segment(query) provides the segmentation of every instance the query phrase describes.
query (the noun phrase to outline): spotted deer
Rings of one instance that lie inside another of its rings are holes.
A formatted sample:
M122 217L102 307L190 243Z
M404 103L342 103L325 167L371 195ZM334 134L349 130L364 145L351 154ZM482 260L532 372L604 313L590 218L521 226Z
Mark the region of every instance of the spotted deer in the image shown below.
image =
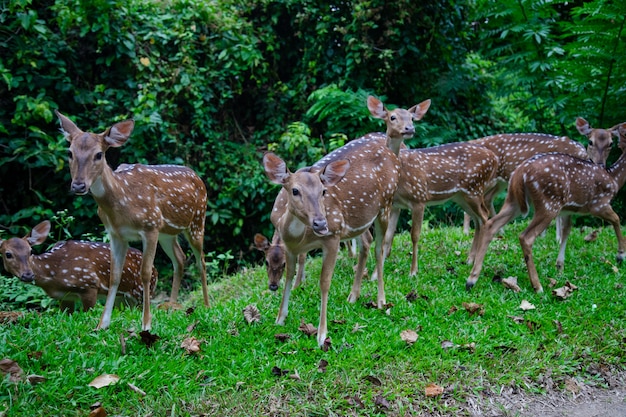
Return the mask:
M587 137L588 141L587 149L580 143L564 136L560 137L552 135L537 133L525 133L503 134L494 135L470 141L470 143L486 147L496 155L499 161L496 181L487 191L485 198L486 203L490 210L490 215L495 215L495 209L493 203L495 197L505 189L513 171L523 162L529 158L540 153L557 152L568 154L583 159L590 159L597 164L604 164L610 152L612 143L612 136L608 130L592 128L586 120L580 117L576 121L576 127L580 134ZM469 215L465 214L464 231L469 232Z
M481 226L488 220L489 212L484 200L485 192L495 177L498 163L496 156L486 148L468 143L453 143L433 147L418 149L406 149L400 151L401 170L398 188L394 197L393 207L384 243L384 257L389 256L395 231L401 209L411 210L412 220L411 230L412 248L412 260L410 272L411 277L418 272L418 245L426 206L439 205L452 200L470 214L476 226L475 235L471 249L468 255L468 264L474 260L475 246L481 232Z
M411 138L415 132L415 128L413 122L421 120L430 107L431 100L427 99L407 110L400 108L388 110L379 99L370 95L367 100L368 108L373 116L383 120L386 125L386 133L370 133L358 139L379 141L390 149L397 155L401 149L407 149L402 142L406 139ZM284 270L285 254L279 234L276 230L271 242L260 234L255 235L255 247L265 253L267 270L269 279L269 287L272 291L277 289ZM368 252L373 238L368 230L357 239L352 239L349 248L353 257L355 252L355 242L360 251ZM272 213L273 219L278 219L283 215L286 205L286 197L282 189L275 201ZM307 254L300 254L298 260L298 270L293 288L298 287L304 278L304 264ZM339 154L334 153L324 158L319 162L328 163Z
M50 250L39 255L32 254L32 246L39 245L45 241L50 231L51 225L47 220L38 224L23 238L14 237L0 241L0 250L5 270L24 282L33 283L44 290L48 296L59 301L62 309L70 312L74 311L75 301L80 301L84 311L90 310L96 303L99 296L106 296L109 290L110 266L110 246L104 243L69 240L57 242ZM143 299L143 285L140 275L142 255L140 251L130 248L126 256L117 296L134 305L138 301ZM149 290L154 291L158 275L153 267Z
M396 189L400 166L396 155L378 141L366 137L354 140L327 155L311 167L304 168L292 173L288 170L284 161L273 153L266 153L263 158L264 169L270 181L283 187L276 198L286 200L283 209L274 209L271 218L273 224L283 242L286 256L286 280L276 324L283 325L288 313L288 305L297 256L320 247L323 253L323 261L320 279L321 298L320 319L317 335L318 346L323 346L327 336L327 304L330 285L341 241L357 237L369 229L372 223L375 227L376 269L378 273L378 291L377 304L380 309L386 304L383 279L382 239L386 230L393 197ZM354 303L360 295L361 283L368 251L360 250L353 286L347 301Z
M71 178L71 192L78 195L91 193L98 206L98 214L110 237L111 245L111 274L109 291L97 330L109 327L115 298L120 285L124 259L131 241L142 241L143 255L141 266L141 277L144 288L148 287L158 242L173 264L173 280L170 301L176 302L184 267L185 255L177 239L178 235L182 233L189 243L196 260L196 266L201 276L204 304L209 305L203 249L204 230L207 199L206 187L201 178L192 170L184 166L127 164L114 171L107 164L105 154L110 147L120 147L126 143L134 128L134 120L128 120L116 123L101 133L83 132L67 117L56 111L61 125L61 130L70 144L68 153ZM142 321L142 330L151 330L150 293L144 291Z
M500 228L520 215L528 214L530 206L534 206L534 214L528 226L519 237L530 280L535 291L539 292L543 291L532 256L532 246L537 236L542 233L557 216L562 215L565 221L557 264L563 266L565 246L571 227L571 214L588 214L606 220L613 226L618 242L617 260L621 262L625 257L626 243L622 235L619 218L610 205L612 200L626 180L626 123L607 130L612 134L620 137L619 146L623 153L616 162L608 169L602 164L561 153L547 153L537 155L523 162L513 173L510 179L507 195L503 206L497 215L493 217L486 223L478 246L474 265L466 284L468 290L474 286L480 274L487 249L494 235Z

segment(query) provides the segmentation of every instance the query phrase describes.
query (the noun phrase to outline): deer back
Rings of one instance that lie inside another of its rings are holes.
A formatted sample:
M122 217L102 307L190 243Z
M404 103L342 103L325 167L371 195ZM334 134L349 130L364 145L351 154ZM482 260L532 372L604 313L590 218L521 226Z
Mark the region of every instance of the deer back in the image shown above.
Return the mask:
M478 145L460 142L425 148L401 150L400 155L402 167L396 199L409 198L415 201L432 202L447 200L459 192L474 196L480 196L484 194L485 188L489 182L495 179L498 165L498 159L490 150Z
M557 214L562 211L584 214L591 213L600 208L609 204L619 189L619 185L603 165L599 165L587 160L560 153L548 153L534 156L521 164L511 177L509 184L509 193L519 206L522 213L528 213L528 202L549 212Z

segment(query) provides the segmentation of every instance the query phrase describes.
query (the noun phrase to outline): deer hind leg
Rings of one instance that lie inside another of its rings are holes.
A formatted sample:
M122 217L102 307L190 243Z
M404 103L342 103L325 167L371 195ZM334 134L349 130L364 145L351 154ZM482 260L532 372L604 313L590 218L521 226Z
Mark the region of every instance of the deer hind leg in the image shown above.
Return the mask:
M377 305L379 309L382 309L386 303L383 275L384 265L385 260L383 244L384 236L388 227L388 212L384 212L378 216L374 223L375 229L374 237L375 239L376 274L377 278L378 288Z
M483 231L483 227L488 219L488 213L484 199L482 196L471 196L467 195L459 203L466 213L470 215L474 223L475 227L474 236L470 250L468 254L467 263L468 265L472 265L476 256L477 246Z
M152 275L152 270L159 236L157 231L151 232L144 232L143 241L143 253L141 267L141 273L142 285L144 289L143 294L142 328L143 331L147 331L151 330L151 318L152 318L150 310L151 292L145 290L150 288Z
M317 337L318 346L323 346L325 342L328 333L327 322L327 311L328 297L332 276L334 272L337 257L340 243L339 238L325 241L323 248L323 261L320 279L320 290L321 294L320 311L320 316Z
M557 218L557 240L560 246L559 251L556 262L556 266L559 271L562 272L564 268L565 253L567 240L571 231L572 223L571 215L559 215Z
M175 303L177 301L184 269L185 255L175 235L169 235L161 234L158 239L161 247L172 262L173 270L172 288L171 289L170 302ZM148 289L149 287L143 287Z
M208 286L207 281L205 260L203 251L204 235L203 233L199 233L193 234L185 231L184 235L190 245L195 258L197 268L200 273L201 284L202 288L204 306L209 307ZM201 230L204 231L204 224Z
M621 228L619 216L613 210L610 205L606 205L601 212L594 215L603 219L609 222L613 226L616 237L618 241L618 252L616 258L617 262L622 262L626 257L626 242L622 233Z
M372 241L372 236L368 229L360 236L358 256L359 256L352 288L348 298L348 303L355 303L360 295L362 279L365 274L365 269Z
M293 288L297 288L298 287L304 282L305 278L305 274L306 252L299 255L298 254L297 261L297 271L296 278L294 283Z
M529 225L522 233L519 238L531 283L536 292L539 293L543 292L542 286L539 280L538 275L532 254L532 247L536 238L543 232L544 232L556 215L553 214L544 210L537 210L536 208L535 214Z
M95 330L104 329L109 327L111 321L112 311L114 307L118 289L121 279L122 271L124 266L126 255L128 248L128 242L121 238L116 236L111 236L110 250L111 254L110 282L104 309L99 323Z
M482 229L480 236L473 239L476 241L476 252L473 267L469 277L466 282L466 290L470 290L476 283L481 272L487 249L495 234L504 226L520 214L519 208L515 203L511 203L507 201L497 215L488 220Z
M90 310L90 309L94 307L97 301L98 294L98 290L96 288L92 288L81 294L79 297L82 304L83 311L86 312Z
M390 254L398 220L400 215L401 209L397 207L392 207L391 211L388 218L388 226L385 233L382 244L383 246L383 257L386 259ZM372 281L378 281L378 272L376 268L369 279ZM371 239L370 244L371 246Z

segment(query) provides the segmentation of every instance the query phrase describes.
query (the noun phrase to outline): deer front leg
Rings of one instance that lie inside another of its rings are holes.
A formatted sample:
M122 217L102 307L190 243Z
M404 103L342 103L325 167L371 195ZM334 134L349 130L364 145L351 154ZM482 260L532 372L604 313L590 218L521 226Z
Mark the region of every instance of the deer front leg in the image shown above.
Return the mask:
M384 265L385 260L383 244L383 238L386 232L388 225L388 212L382 212L374 222L375 228L375 249L376 265L378 289L377 305L379 309L382 309L386 303L383 275Z
M99 323L96 330L109 328L118 288L121 280L122 271L124 266L126 254L128 249L128 242L121 238L120 237L111 235L111 245L110 243L111 258L110 277L109 288L103 312Z
M562 215L557 218L557 239L560 245L558 254L556 262L556 266L559 271L562 272L564 268L564 264L566 245L571 229L572 224L571 215Z
M79 295L82 305L83 311L86 312L93 308L97 302L98 290L97 288L93 288L88 290L84 293Z
M522 233L519 238L531 283L537 293L542 293L543 289L538 277L538 275L532 254L532 248L535 240L548 226L556 216L552 216L548 213L540 210L536 210L535 214L528 227Z
M304 271L306 260L306 253L303 253L297 256L297 271L296 278L294 283L293 288L297 288L304 282L305 276L305 269Z
M281 303L276 321L276 324L280 325L284 325L285 320L288 314L288 308L289 300L293 284L293 280L297 258L297 256L287 251L285 255L286 255L285 282Z
M391 212L388 217L389 217L388 224L383 241L383 255L385 259L389 256L391 250L397 224L400 215L401 209L397 207L392 207ZM378 281L378 272L376 268L369 279L372 281Z
M320 315L317 337L318 346L323 346L327 337L328 332L327 323L327 311L328 295L338 253L340 241L338 238L326 241L323 247L323 263L320 278L320 290L321 294Z
M610 206L606 206L605 210L597 216L602 218L612 224L616 237L618 241L618 252L616 258L617 262L621 263L626 257L626 242L622 233L621 228L619 216L616 214Z
M415 276L418 271L419 241L421 235L425 206L424 204L416 204L411 208L412 216L411 238L412 242L412 260L410 272L409 276Z

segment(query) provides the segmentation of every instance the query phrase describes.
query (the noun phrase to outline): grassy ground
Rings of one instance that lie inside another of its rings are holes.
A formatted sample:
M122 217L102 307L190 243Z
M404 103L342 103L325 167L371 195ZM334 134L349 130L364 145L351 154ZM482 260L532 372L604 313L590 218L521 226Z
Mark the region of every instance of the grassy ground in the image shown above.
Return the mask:
M554 388L568 390L572 382L602 386L610 384L611 371L623 369L626 337L626 311L624 307L624 278L621 266L615 265L616 241L611 228L602 228L596 241L588 243L583 239L592 229L574 229L569 242L564 273L559 275L554 265L558 248L553 227L535 243L535 258L546 294L535 294L528 280L517 237L527 222L508 225L502 236L492 242L481 277L470 294L463 287L471 268L464 263L471 241L457 228L426 229L422 235L419 277L409 278L410 240L407 234L398 235L386 267L386 299L392 306L384 312L368 306L376 297L376 283L365 281L361 299L354 305L347 303L355 261L342 252L332 282L329 305L329 335L333 343L327 352L317 348L315 338L299 330L301 322L318 325L320 258L307 262L307 282L293 293L285 326L274 325L281 294L268 291L264 268L254 268L226 278L210 287L211 308L202 308L199 293L192 294L180 310L154 309L153 333L160 338L149 348L138 335L140 311L136 309L115 310L111 327L105 331L93 332L102 309L70 315L52 311L29 313L15 323L0 325L0 358L10 358L22 368L24 377L38 374L46 379L39 383L1 381L0 410L6 416L88 416L92 405L99 403L109 416L219 416L468 415L467 401L496 396L506 388L541 394L548 379ZM549 278L554 278L559 288L569 281L579 287L564 301L551 294ZM87 384L103 373L120 376L119 383L97 389ZM516 276L522 292L515 293L492 278ZM251 304L258 308L261 320L249 324L242 311ZM200 352L190 353L180 345L191 336L200 341ZM416 330L419 339L410 346L399 336L403 330ZM468 314L463 303L482 304L482 313ZM519 309L523 299L537 307L529 312ZM444 392L435 396L439 386ZM275 337L284 333L286 340Z

